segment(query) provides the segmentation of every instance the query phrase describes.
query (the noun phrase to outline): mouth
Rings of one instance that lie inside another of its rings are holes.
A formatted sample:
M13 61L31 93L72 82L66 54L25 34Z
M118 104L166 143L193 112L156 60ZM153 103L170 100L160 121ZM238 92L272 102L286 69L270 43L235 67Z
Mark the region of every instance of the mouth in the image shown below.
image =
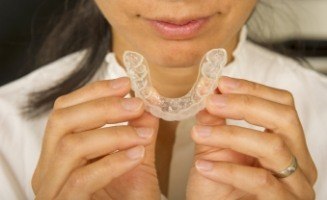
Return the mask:
M193 38L197 36L212 17L213 16L207 16L205 17L192 18L184 19L165 18L151 19L146 19L146 20L155 32L165 39L172 40L188 40Z

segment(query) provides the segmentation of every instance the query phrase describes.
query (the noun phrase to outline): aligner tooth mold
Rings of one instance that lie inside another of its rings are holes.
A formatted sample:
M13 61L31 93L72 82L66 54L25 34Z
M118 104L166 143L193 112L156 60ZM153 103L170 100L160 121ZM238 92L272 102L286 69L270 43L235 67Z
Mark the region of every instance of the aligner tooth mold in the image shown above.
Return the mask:
M155 116L168 121L179 121L191 117L204 108L205 99L208 95L212 94L218 85L218 80L221 74L222 69L225 65L227 61L227 52L223 49L212 49L205 54L199 66L199 72L197 80L190 91L185 95L179 98L170 98L161 96L153 86L151 82L150 73L147 62L143 56L136 52L128 51L124 52L123 59L124 64L126 67L127 73L131 80L132 85L132 89L135 93L136 97L140 98L144 101L146 110L153 114Z

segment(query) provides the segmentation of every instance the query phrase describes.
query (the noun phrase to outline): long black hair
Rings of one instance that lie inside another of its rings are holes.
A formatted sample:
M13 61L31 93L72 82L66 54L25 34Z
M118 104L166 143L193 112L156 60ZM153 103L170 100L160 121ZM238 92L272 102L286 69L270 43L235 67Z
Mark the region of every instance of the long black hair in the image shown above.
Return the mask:
M66 94L83 86L90 81L101 66L107 53L112 51L112 46L111 27L98 8L94 1L90 0L66 0L66 6L59 18L49 23L50 31L39 50L36 59L30 67L29 71L36 69L46 64L71 53L84 49L86 53L74 72L65 77L57 84L47 89L31 93L29 97L29 101L25 107L24 111L27 116L31 118L39 116L39 114L51 109L55 100L60 96ZM280 51L287 54L286 49L277 49ZM268 45L264 46L274 49L274 46ZM257 41L253 37L252 41ZM258 42L262 44L264 42Z
M61 14L59 18L54 18L47 27L50 27L50 31L47 35L38 51L36 58L29 67L29 70L36 69L50 62L69 54L83 49L87 52L76 68L71 74L64 78L57 84L47 89L31 93L29 97L29 101L23 111L30 117L35 117L51 108L56 98L60 96L68 93L81 87L91 80L102 64L107 52L112 51L111 27L103 16L98 8L92 0L79 0L77 1L71 1L70 4L65 5L65 9Z

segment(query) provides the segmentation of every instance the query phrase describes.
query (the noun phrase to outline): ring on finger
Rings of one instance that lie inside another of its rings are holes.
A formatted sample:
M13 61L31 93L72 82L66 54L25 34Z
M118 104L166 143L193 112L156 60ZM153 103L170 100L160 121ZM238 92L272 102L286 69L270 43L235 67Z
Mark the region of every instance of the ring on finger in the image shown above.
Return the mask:
M292 154L292 159L290 165L286 168L283 170L278 172L272 171L273 175L277 178L285 178L289 176L295 172L297 170L298 166L297 160L295 156L293 155Z

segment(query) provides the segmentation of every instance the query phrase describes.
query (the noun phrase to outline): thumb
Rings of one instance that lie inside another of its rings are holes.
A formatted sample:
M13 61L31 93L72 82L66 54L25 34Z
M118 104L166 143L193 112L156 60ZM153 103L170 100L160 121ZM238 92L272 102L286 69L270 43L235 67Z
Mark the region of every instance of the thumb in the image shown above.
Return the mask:
M138 118L129 122L129 125L135 127L146 127L153 128L154 133L151 143L145 147L145 154L144 163L147 164L154 164L155 158L155 148L158 131L159 125L159 119L155 117L149 113L148 112L144 112L143 115L142 115Z

